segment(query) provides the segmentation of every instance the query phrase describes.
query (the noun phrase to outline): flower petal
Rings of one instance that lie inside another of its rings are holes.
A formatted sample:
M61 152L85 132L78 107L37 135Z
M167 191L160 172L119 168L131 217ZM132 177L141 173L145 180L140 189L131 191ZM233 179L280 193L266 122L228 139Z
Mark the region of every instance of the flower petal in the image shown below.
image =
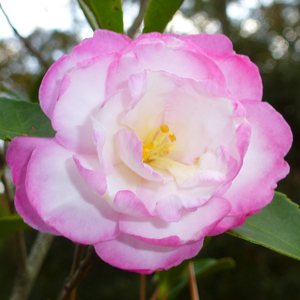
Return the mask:
M151 216L144 203L131 191L126 190L122 190L117 193L113 202L111 205L113 208L123 214L128 214L128 215L141 217L147 216L147 217Z
M80 174L91 189L100 195L104 195L107 189L107 187L106 180L104 176L100 171L100 166L98 167L99 164L98 157L96 156L81 157L74 155L73 158L78 170Z
M107 87L105 96L109 96L117 90L126 87L128 79L130 75L140 73L145 70L160 71L164 71L173 74L182 78L191 78L197 81L214 80L225 86L225 80L224 76L218 67L200 48L188 41L183 41L174 36L168 35L162 35L154 32L150 34L141 36L136 39L121 52L120 60L113 63L110 67L108 73L108 79L110 83ZM155 52L155 60L153 55Z
M209 233L210 236L218 235L232 228L240 226L246 221L246 215L238 215L236 216L227 216L219 222L212 232Z
M92 124L91 117L97 113L104 101L104 89L108 66L115 59L113 54L104 58L100 57L92 58L78 63L73 69L71 73L66 75L67 77L68 87L64 86L65 91L60 97L58 102L56 103L52 117L52 123L53 127L57 132L56 137L63 146L68 149L77 153L84 154L96 154L96 149L92 137Z
M147 164L143 163L142 156L142 151L143 147L142 142L138 137L133 131L128 132L125 128L119 131L117 135L120 152L120 157L125 164L133 171L142 177L148 180L153 181L157 181L166 183L167 182L173 180L173 177L169 176L165 178L159 173L155 171Z
M120 50L132 41L125 36L111 31L98 29L94 33L94 37L84 40L74 48L70 55L65 55L52 65L43 79L39 93L39 97L41 106L46 115L50 118L59 94L61 82L66 73L70 72L77 62L93 57L100 56L98 55L106 56L112 53L114 53Z
M180 221L167 223L158 218L152 217L143 217L143 218L126 215L120 215L119 227L122 232L133 236L145 242L158 245L169 246L179 246L191 242L199 241L209 234L224 217L230 212L231 206L227 200L222 198L212 198L205 204L193 212L187 212L183 211Z
M281 115L272 108L267 102L242 101L247 111L247 118L251 126L251 137L249 147L245 156L242 168L236 178L233 180L233 184L225 194L224 197L230 201L232 206L231 216L240 215L244 214L249 215L257 212L272 201L273 195L278 181L286 176L289 172L289 166L283 159L290 148L292 143L292 134L290 128Z
M179 39L184 40L189 40L191 41L200 48L209 56L217 57L221 57L234 54L232 42L225 35L219 34L211 34L201 33L203 34L191 35L186 35L178 36Z
M126 107L130 104L132 100L129 95L128 91L124 91L124 90L113 95L105 101L98 113L92 118L93 126L93 139L95 144L97 148L98 155L102 170L103 174L107 175L111 173L113 169L114 164L118 164L122 161L119 156L119 151L117 137L117 132L125 126L121 126L121 119L124 115L124 111L126 111Z
M62 235L70 239L75 242L83 244L90 244L115 238L118 234L117 221L118 223L118 213L114 212L103 198L93 192L81 176L73 160L73 153L65 149L53 141L51 141L46 144L35 149L33 153L28 167L26 187L28 196L31 203L46 224L57 231Z
M214 194L216 190L216 184L212 182L208 182L197 187L185 189L178 186L178 185L174 180L164 185L156 182L151 182L144 180L139 187L137 191L137 197L143 201L149 212L167 222L176 222L180 220L182 207L187 211L195 211L199 207L206 203Z
M95 245L96 252L102 260L118 268L139 273L150 274L156 270L168 269L181 263L183 260L191 258L199 252L203 244L203 240L197 242L192 244L187 244L180 247L167 247L145 243L131 236L120 234L117 238L111 241L99 243Z
M258 68L254 63L253 64L247 56L239 55L235 54L230 40L223 35L218 34L210 35L205 33L198 35L187 35L179 37L179 39L192 41L196 45L208 55L218 66L222 71L225 77L227 86L232 95L239 100L252 100L261 101L262 97L262 82Z
M27 171L27 167L31 157L32 151L38 146L47 143L49 139L34 138L28 137L15 137L11 142L7 151L7 157L6 157L8 165L12 168L11 173L14 183L16 187L15 199L14 204L17 211L28 225L37 230L55 235L58 235L58 233L45 224L45 223L40 217L32 206L28 199L25 188L25 183Z

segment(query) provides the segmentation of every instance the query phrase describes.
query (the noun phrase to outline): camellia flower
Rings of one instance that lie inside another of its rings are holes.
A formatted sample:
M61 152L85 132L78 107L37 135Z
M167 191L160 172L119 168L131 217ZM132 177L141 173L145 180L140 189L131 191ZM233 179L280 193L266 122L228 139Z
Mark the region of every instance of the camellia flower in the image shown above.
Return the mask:
M252 215L271 202L277 182L288 174L289 166L283 159L292 144L291 130L282 117L268 103L262 102L262 84L258 69L246 56L235 54L230 41L225 36L204 34L182 36L154 33L144 34L133 41L123 35L103 30L96 30L93 38L87 39L73 49L70 55L64 55L50 68L43 80L40 90L40 105L57 132L53 139L23 137L12 139L7 158L17 190L15 200L16 209L28 224L37 230L63 236L79 244L93 244L98 255L111 265L127 270L146 273L169 268L197 254L201 248L205 236L218 234L244 223L247 216Z

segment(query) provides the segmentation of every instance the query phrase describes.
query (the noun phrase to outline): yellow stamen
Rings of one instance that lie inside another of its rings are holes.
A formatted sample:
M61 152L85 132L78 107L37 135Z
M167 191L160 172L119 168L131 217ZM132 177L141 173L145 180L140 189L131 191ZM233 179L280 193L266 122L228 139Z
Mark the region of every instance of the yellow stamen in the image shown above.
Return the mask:
M156 128L152 131L150 133L146 140L146 141L143 145L143 152L142 159L143 157L143 162L148 163L152 162L153 161L157 161L163 159L160 155L168 155L171 151L175 149L176 145L174 144L170 144L170 142L172 143L177 140L176 139L175 135L170 131L168 126L164 124L163 124L159 127L161 128Z
M176 138L174 134L170 134L169 137L171 141L172 142L176 141Z
M150 154L150 151L154 148L154 144L153 142L150 144L143 145L143 160L148 158Z
M163 124L162 126L161 124L160 130L164 133L170 132L169 131L169 127L167 125Z
M197 164L199 161L200 157L198 157L194 159L195 163Z
M167 145L166 145L162 148L163 154L165 154L166 155L170 153L170 151Z

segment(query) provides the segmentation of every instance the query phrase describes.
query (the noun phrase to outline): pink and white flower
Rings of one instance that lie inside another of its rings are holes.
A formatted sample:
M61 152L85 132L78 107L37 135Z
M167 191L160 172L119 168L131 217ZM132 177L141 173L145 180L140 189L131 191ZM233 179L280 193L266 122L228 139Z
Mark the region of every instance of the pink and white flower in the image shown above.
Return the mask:
M244 223L247 216L258 212L271 201L277 182L288 174L289 166L283 159L292 144L291 130L280 114L267 103L262 102L262 84L258 69L246 56L235 54L230 41L225 36L204 34L187 36L154 33L144 34L133 41L123 35L103 30L96 30L93 38L87 39L73 49L70 55L64 55L50 68L43 80L40 90L40 105L57 132L53 139L20 137L12 140L7 156L16 188L15 208L28 224L37 230L63 236L77 243L95 245L96 252L103 260L116 267L142 273L147 273L172 267L197 254L201 248L205 236L218 234Z

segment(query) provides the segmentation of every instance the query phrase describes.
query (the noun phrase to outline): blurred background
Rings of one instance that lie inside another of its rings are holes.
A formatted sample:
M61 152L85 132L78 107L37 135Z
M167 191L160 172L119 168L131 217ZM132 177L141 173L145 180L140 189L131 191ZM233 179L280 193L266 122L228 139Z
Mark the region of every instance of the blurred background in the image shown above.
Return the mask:
M280 182L277 190L283 192L296 203L300 204L300 38L300 1L296 0L185 0L166 30L177 34L222 33L230 38L237 53L247 55L259 67L263 82L264 90L263 100L272 104L284 117L291 127L294 135L294 145L286 158L292 169L287 178ZM38 89L42 78L49 66L63 54L67 53L84 38L92 36L92 32L81 11L76 0L2 0L1 4L12 24L24 38L27 46L14 34L3 13L0 10L0 96L29 101L38 102ZM214 258L231 257L238 263L235 269L216 274L198 281L200 299L253 300L279 299L290 300L300 300L300 262L242 240L224 234L213 238L208 246L197 256ZM99 259L93 265L88 274L79 285L76 299L121 299L139 299L139 275L119 270L108 265ZM29 299L34 300L55 299L70 271L75 246L68 240L58 237L54 241ZM17 268L16 255L13 236L0 240L0 299L8 299ZM125 30L129 30L139 12L140 0L123 0L124 20ZM8 209L4 200L4 187L0 181L0 216L7 214ZM148 275L147 280L147 298L149 299L155 288L155 275ZM29 250L36 234L35 230L26 230L25 235L26 245ZM189 290L185 289L178 299L190 299ZM2 152L0 164L3 170L4 160ZM135 37L141 32L141 27L136 30ZM0 149L3 153L3 143Z

